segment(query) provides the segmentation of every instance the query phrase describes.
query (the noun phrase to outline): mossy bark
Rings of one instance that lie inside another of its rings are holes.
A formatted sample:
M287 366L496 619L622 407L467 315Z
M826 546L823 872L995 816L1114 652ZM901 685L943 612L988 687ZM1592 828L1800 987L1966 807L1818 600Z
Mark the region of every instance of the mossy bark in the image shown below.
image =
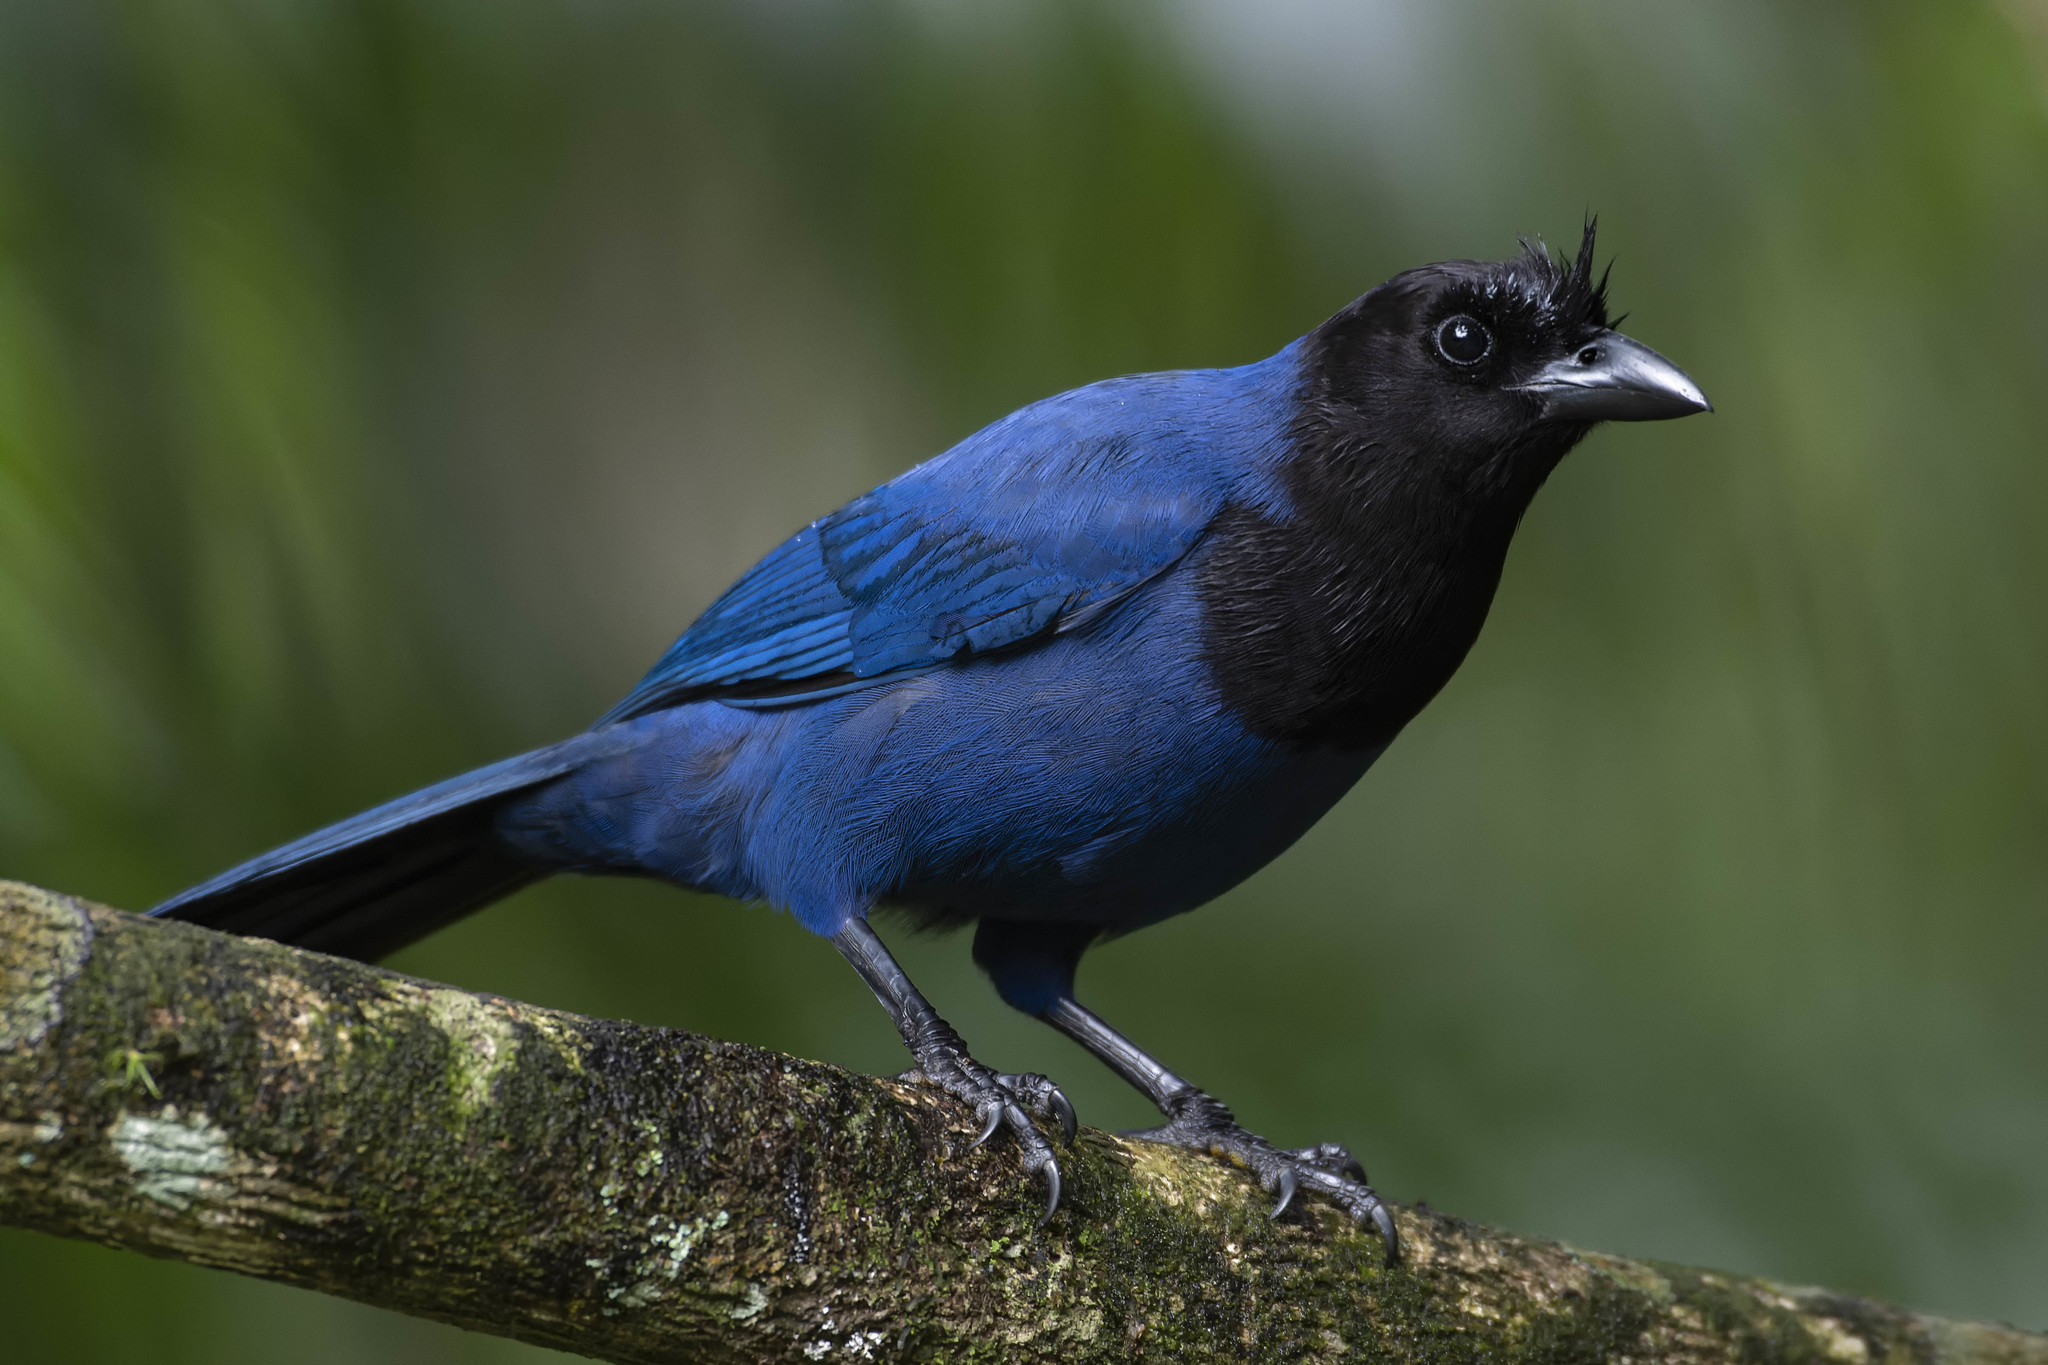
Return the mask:
M1599 1255L1494 1233L1423 1208L1398 1210L1407 1262L1386 1268L1375 1243L1327 1208L1269 1220L1261 1191L1220 1161L1085 1130L1067 1157L1067 1198L1050 1226L1034 1232L1039 1193L1003 1143L974 1150L971 1115L940 1093L670 1030L579 1017L447 988L274 944L142 919L18 884L0 883L0 1222L220 1267L613 1361L1298 1361L1975 1362L2048 1365L2048 1337L1942 1321L1843 1296Z

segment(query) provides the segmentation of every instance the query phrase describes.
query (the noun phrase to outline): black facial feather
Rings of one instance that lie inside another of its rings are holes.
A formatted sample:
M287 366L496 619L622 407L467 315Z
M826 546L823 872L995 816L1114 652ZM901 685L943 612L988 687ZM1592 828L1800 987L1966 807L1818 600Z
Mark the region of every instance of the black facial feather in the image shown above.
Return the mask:
M1588 428L1582 424L1538 421L1538 405L1510 386L1606 326L1606 279L1593 279L1594 228L1589 221L1577 258L1567 265L1535 245L1505 263L1452 262L1405 272L1340 311L1309 337L1284 481L1293 505L1289 516L1233 507L1218 521L1199 568L1207 619L1206 660L1226 700L1252 730L1271 739L1356 750L1383 746L1436 694L1466 655L1489 610L1514 527L1548 474ZM1461 330L1457 357L1442 350L1446 323L1483 327L1490 344L1478 361L1464 361L1478 347Z

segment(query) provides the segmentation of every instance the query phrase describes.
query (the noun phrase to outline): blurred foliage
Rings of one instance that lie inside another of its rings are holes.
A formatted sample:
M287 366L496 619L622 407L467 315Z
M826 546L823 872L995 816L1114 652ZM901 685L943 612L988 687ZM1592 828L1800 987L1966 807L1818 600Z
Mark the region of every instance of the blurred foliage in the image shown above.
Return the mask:
M1609 1250L1709 1263L2048 1328L2048 539L2048 21L2036 3L1375 3L773 3L15 0L0 10L0 872L135 907L320 821L587 723L721 586L790 529L1025 400L1113 372L1255 359L1394 270L1432 258L1504 254L1520 231L1565 238L1597 207L1632 331L1687 365L1721 407L1713 418L1595 435L1528 518L1488 635L1445 695L1302 847L1214 907L1106 948L1083 971L1091 1001L1278 1140L1351 1142L1390 1195ZM830 950L775 915L648 886L559 881L410 949L396 966L557 1006L687 1026L879 1071L903 1064L889 1026ZM22 1360L502 1360L543 1354L299 1293L21 1234L0 1234L0 1329ZM907 944L910 966L988 1061L1055 1072L1093 1123L1142 1124L1143 1105L1081 1055L993 1000L954 938Z

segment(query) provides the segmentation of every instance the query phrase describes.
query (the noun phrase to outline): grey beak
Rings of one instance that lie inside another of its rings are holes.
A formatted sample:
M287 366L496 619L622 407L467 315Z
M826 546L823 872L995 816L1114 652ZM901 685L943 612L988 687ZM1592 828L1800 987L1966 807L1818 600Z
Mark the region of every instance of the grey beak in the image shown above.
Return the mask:
M1541 419L1584 422L1662 420L1713 410L1705 395L1684 372L1653 350L1616 331L1605 330L1581 346L1570 356L1547 366L1515 389L1542 400Z

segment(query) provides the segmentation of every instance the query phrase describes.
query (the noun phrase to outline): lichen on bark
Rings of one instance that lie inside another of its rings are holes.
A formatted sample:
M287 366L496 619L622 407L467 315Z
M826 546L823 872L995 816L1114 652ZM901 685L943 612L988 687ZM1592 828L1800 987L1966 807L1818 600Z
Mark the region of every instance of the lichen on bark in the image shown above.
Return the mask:
M0 1221L283 1281L473 1328L617 1361L1206 1361L1634 1361L2048 1365L2048 1338L1918 1316L1866 1301L1711 1272L1651 1265L1498 1234L1430 1210L1398 1210L1407 1261L1385 1266L1375 1243L1329 1208L1305 1207L1276 1222L1248 1177L1211 1158L1086 1130L1065 1158L1069 1187L1059 1215L1038 1231L1035 1187L1003 1145L974 1148L972 1116L944 1094L685 1033L557 1013L284 947L136 917L16 884L0 883Z

